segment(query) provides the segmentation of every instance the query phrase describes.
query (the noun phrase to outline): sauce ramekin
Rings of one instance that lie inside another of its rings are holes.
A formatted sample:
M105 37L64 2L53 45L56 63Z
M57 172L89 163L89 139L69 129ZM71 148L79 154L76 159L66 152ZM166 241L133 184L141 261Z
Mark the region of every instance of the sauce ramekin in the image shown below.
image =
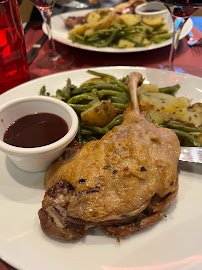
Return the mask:
M165 22L168 21L170 14L167 8L161 3L157 1L151 1L153 2L149 2L138 5L135 9L135 13L142 16L143 17L160 17L164 18Z
M16 166L23 170L31 172L37 172L46 170L50 164L58 158L64 152L65 148L74 138L77 132L78 128L78 119L77 115L73 109L69 105L64 102L52 97L40 96L33 96L31 97L27 97L14 100L4 105L0 108L0 151L4 152L13 162ZM25 148L13 146L6 143L3 140L5 132L11 123L12 123L18 119L29 114L33 114L36 113L50 113L55 114L59 116L64 119L68 126L68 131L66 135L57 141L48 145L43 146L39 147L29 148Z

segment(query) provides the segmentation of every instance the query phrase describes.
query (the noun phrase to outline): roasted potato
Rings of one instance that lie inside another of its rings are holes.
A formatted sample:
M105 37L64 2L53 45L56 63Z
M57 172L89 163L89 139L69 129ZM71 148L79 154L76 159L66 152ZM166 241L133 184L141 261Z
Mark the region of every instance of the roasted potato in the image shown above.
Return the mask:
M175 112L179 110L181 108L186 108L190 105L190 101L186 98L185 97L181 97L177 98L171 95L162 93L145 93L141 95L140 94L139 101L140 109L143 110L147 110L158 109L164 111L171 112Z
M112 100L104 100L96 102L90 109L89 109L81 113L81 119L84 124L91 126L95 126L102 127L111 122L116 115L116 110L114 106L111 101Z
M199 112L202 113L202 103L194 103L193 105L189 107L189 111Z
M151 111L147 111L145 115L146 118L149 122L159 125L165 122L170 120L172 115L169 113L164 111L156 110L149 110Z
M93 33L94 31L107 28L112 24L115 19L117 15L115 13L111 12L110 12L105 16L101 17L97 12L90 12L87 19L87 23L83 24L84 25L79 24L75 25L73 29L70 31L69 32L69 38L71 38L73 32L74 33L80 35L84 34L89 35L89 30Z
M89 25L87 24L82 24L84 25L80 24L76 24L78 25L75 25L73 29L71 31L70 30L68 34L71 39L72 33L74 33L80 35L85 33L85 31L89 29Z
M100 14L96 12L93 12L89 13L89 14L87 18L87 23L92 24L94 24L98 22L101 18Z
M183 108L181 109L180 109L174 113L173 118L175 120L177 120L188 124L193 125L196 127L197 127L202 125L202 112L194 111L189 110L189 108Z
M141 15L129 14L123 14L121 15L116 18L116 22L120 24L123 24L129 26L137 24L141 22Z
M139 87L138 88L138 93L139 95L144 93L149 92L157 93L159 92L158 87L157 85L153 84L144 84L144 83Z
M107 28L112 24L115 19L117 15L115 13L111 12L106 15L108 16L105 16L99 21L92 26L91 24L91 26L94 30L103 29Z
M164 19L161 17L151 17L147 16L149 17L145 17L142 19L143 23L145 23L147 25L154 27L160 26L164 23Z
M134 43L125 39L120 39L118 43L117 48L133 48L134 47Z

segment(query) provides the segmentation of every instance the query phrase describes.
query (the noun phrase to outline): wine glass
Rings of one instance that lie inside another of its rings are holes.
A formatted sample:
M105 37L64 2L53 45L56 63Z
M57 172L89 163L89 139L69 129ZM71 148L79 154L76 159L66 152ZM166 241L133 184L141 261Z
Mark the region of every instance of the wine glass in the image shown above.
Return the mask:
M51 20L52 10L54 6L55 2L55 0L30 0L36 7L40 12L42 16L43 20L44 23L46 27L49 44L50 51L36 63L39 68L50 69L60 70L64 69L72 64L73 60L73 59L72 55L65 55L65 57L56 51L56 48L55 43L52 37L51 24Z
M161 66L162 69L172 70L178 72L185 72L179 67L177 67L173 66L173 63L175 55L178 45L179 38L183 27L185 23L193 13L195 13L202 5L202 0L160 0L158 1L163 2L170 12L173 20L174 33L169 56L168 64L164 66Z

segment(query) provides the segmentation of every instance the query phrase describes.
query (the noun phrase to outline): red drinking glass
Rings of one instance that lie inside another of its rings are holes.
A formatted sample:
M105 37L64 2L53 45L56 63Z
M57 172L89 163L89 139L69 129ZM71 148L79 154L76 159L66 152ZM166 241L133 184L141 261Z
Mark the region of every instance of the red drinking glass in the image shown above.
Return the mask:
M20 13L19 7L17 1L18 0L0 0L0 94L16 86L29 80L29 75L27 59L25 45L24 35Z
M170 12L173 20L173 26L174 30L170 53L169 56L168 65L164 66L161 66L161 69L166 69L171 70L182 73L182 72L186 73L188 72L184 71L181 67L175 67L173 64L176 51L177 51L179 39L182 29L185 23L189 18L189 17L197 11L202 5L202 0L160 0L158 1L163 2Z

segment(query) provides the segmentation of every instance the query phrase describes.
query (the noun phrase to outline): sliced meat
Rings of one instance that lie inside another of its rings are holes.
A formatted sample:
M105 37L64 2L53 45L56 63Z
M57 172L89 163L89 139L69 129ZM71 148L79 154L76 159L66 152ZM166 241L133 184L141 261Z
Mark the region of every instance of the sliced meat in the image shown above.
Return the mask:
M65 25L70 28L72 28L77 24L84 24L85 22L85 16L71 16L67 17L64 21Z

